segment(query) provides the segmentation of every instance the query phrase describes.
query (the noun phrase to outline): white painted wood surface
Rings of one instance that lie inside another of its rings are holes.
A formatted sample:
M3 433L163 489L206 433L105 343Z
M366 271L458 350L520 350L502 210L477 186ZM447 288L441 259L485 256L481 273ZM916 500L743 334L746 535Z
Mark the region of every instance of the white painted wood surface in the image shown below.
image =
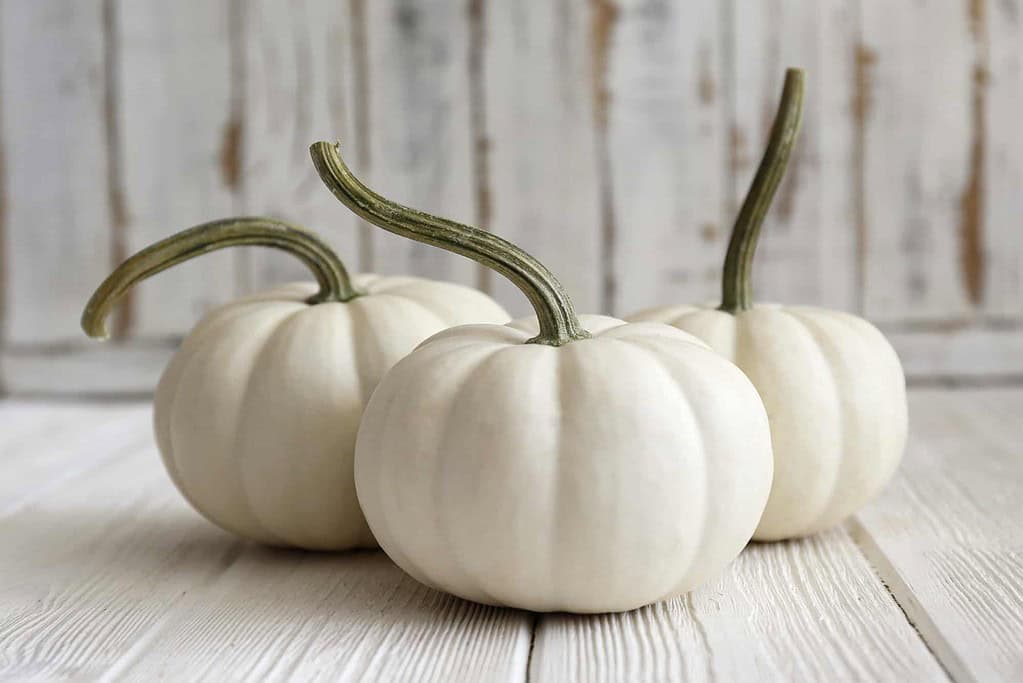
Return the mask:
M539 615L480 606L431 591L406 577L380 553L321 554L269 549L235 540L188 509L163 472L150 435L148 404L0 402L0 548L0 680L205 680L614 681L725 680L1016 681L1023 670L1023 575L1018 555L1023 542L1017 495L1023 484L1021 389L911 392L912 429L908 454L895 484L847 526L797 542L751 545L720 578L682 598L619 615Z
M116 56L112 76L118 104L110 133L116 140L116 173L112 178L112 227L123 235L123 258L170 234L206 221L237 214L236 189L223 174L225 137L230 140L232 83L229 4L197 0L153 5L128 1L111 2L111 29L117 37L110 49ZM137 286L121 306L122 333L148 337L168 337L192 326L202 312L235 296L237 252L219 252L181 265ZM84 291L78 296L86 298L92 292Z
M128 397L141 398L151 395L163 371L173 354L176 345L168 343L103 343L93 342L89 344L38 350L31 348L10 349L0 355L0 371L7 389L22 396L37 397L72 394L78 397Z
M712 301L720 294L720 268L732 217L725 151L728 85L724 76L723 27L720 2L708 0L680 3L669 0L633 0L608 4L606 74L602 77L607 89L607 138L611 225L608 240L612 266L609 309L625 314L650 306L681 300Z
M787 66L801 65L807 73L803 123L799 139L773 207L766 220L754 270L754 293L762 301L809 302L847 310L857 308L857 277L854 134L856 125L833 126L829 122L850 119L850 105L856 95L855 62L856 21L853 4L842 0L812 3L736 0L733 12L734 73L729 102L729 174L732 205L728 219L733 219L758 167L780 96L784 72Z
M1023 377L1023 328L1009 329L988 329L965 326L953 326L947 330L915 331L908 329L886 329L886 334L901 358L908 378L922 384L935 377L946 378L954 381L1004 383L1019 382Z
M368 118L363 135L367 135L369 150L365 163L354 164L353 170L367 178L373 188L400 203L465 222L475 221L472 147L470 123L468 48L468 18L463 0L359 0L364 7L366 56L365 92L358 95L367 98ZM377 228L367 228L370 247L364 267L375 272L426 276L473 285L478 281L478 266L471 260L395 236Z
M343 557L248 547L207 589L194 593L168 614L146 638L103 676L111 680L242 680L521 681L530 649L532 618L524 613L473 604L432 591L410 579L380 553L354 552Z
M76 325L83 301L116 261L140 246L190 224L231 214L265 213L322 231L354 270L406 272L480 285L520 314L528 310L509 284L462 258L399 239L355 220L320 186L305 153L315 139L342 138L351 166L379 190L412 205L475 223L516 240L547 262L569 287L580 310L621 314L659 303L715 300L729 225L756 165L785 66L804 66L808 85L803 135L765 230L753 277L762 299L825 305L858 312L911 340L896 342L912 375L930 379L1004 380L1019 374L1014 348L1023 322L1023 233L1018 229L1023 185L1023 0L892 3L875 0L697 0L579 0L500 2L493 0L279 0L162 3L154 0L0 2L0 389L9 393L91 393L99 375L111 391L135 392L143 373L131 361L93 352ZM164 347L182 336L205 309L243 292L307 275L296 261L264 248L208 256L142 285L115 317L113 329L135 347ZM25 369L62 356L99 365L61 383Z
M973 56L967 6L986 3L893 3L882 0L863 0L861 57L871 99L865 111L864 154L864 311L878 320L930 320L964 315L971 307L967 272L980 266L966 242L983 229L962 203L970 189L971 137L980 133L971 119Z
M1023 172L1023 136L1018 134L1019 109L1023 100L1023 19L1023 1L986 3L981 36L989 43L985 55L983 42L974 49L986 68L986 95L984 116L986 152L981 168L983 175L983 199L986 212L983 224L985 253L987 258L986 277L983 282L985 297L985 312L992 316L1018 317L1023 307L1023 231L1018 229L1020 216L1023 216Z
M604 257L595 104L591 86L592 70L590 42L586 30L589 18L587 0L572 0L556 3L489 3L477 1L481 14L481 71L478 77L485 119L480 139L484 177L477 181L477 204L484 204L481 216L487 228L518 244L525 245L558 276L579 311L603 311L603 279L598 265ZM490 289L515 317L533 313L523 295L504 278L489 273Z
M1021 424L1023 393L1014 388L962 394L928 391L916 395L910 411L914 432L900 475L881 499L861 513L852 528L853 535L928 644L955 679L962 681L1019 680L1023 673L1023 517L1020 513L1020 493L1023 489L1023 428Z
M325 189L309 160L308 146L315 140L341 140L354 161L365 142L359 140L356 123L356 76L353 31L348 4L331 0L305 0L285 4L274 0L239 3L243 15L236 33L243 42L243 62L236 67L241 84L238 96L241 102L235 123L241 130L236 162L238 167L234 182L240 187L245 214L267 215L299 224L319 233L337 252L352 273L365 268L360 262L360 236L357 220ZM311 279L310 272L295 258L265 249L252 249L249 255L250 276L245 289L263 289L279 282Z
M84 0L70 5L62 0L41 0L37 2L0 2L0 139L3 155L3 182L0 207L3 331L6 345L45 344L78 337L77 323L85 297L111 266L112 237L108 197L108 164L105 114L106 80L102 0Z
M797 542L750 545L722 578L686 596L623 614L588 617L560 615L543 618L537 630L531 673L534 681L852 681L944 680L944 673L844 530L837 530Z

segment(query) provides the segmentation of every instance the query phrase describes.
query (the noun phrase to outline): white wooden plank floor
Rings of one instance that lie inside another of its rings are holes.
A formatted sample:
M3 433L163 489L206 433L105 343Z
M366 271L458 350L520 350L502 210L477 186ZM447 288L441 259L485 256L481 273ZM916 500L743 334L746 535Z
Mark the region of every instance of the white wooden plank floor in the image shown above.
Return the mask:
M380 553L320 554L275 550L237 541L204 521L183 503L164 474L151 438L148 404L0 402L0 680L200 680L565 681L774 680L797 681L1023 681L1023 389L920 390L911 393L912 437L902 471L885 494L845 527L798 542L750 545L722 578L685 597L621 615L540 615L480 606L431 591L406 577Z

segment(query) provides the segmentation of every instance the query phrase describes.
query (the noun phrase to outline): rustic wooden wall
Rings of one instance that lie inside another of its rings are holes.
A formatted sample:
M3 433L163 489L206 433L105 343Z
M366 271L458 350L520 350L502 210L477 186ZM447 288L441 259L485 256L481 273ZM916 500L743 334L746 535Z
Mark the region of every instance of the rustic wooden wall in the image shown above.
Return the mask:
M307 159L307 145L315 139L341 138L357 171L384 193L419 207L487 227L523 244L560 273L582 310L624 312L655 303L714 299L730 221L758 160L786 65L808 70L808 99L803 136L767 228L755 271L760 298L815 303L861 312L891 335L912 377L1003 381L1023 377L1023 8L1022 0L820 0L292 0L151 0L0 0L0 380L9 392L147 392L175 342L203 310L253 288L304 274L287 256L256 250L214 254L141 285L116 319L117 344L91 344L77 329L80 309L91 290L121 257L170 232L215 217L248 212L286 217L326 233L353 268L426 275L484 286L519 314L526 304L508 284L466 261L374 230L349 216L320 185Z

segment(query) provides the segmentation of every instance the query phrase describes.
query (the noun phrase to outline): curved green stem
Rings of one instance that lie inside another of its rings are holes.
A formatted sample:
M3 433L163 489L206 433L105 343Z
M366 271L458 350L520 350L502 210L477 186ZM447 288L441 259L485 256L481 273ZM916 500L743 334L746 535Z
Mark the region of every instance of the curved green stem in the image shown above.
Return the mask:
M116 302L138 282L192 258L224 248L239 246L265 246L286 251L301 259L312 271L321 289L307 301L311 304L348 301L362 294L353 285L344 266L334 251L313 233L274 219L259 217L238 217L205 223L175 234L136 253L115 269L95 291L84 309L81 321L82 329L91 337L104 338L108 336L105 321Z
M752 287L752 262L763 221L786 169L801 124L804 87L804 72L799 69L788 69L778 110L772 126L768 145L733 227L724 267L722 285L722 302L719 309L731 313L747 310L753 306Z
M356 178L341 158L338 145L319 141L310 147L311 156L322 180L340 201L360 217L388 231L409 239L432 245L469 258L503 275L521 290L533 306L539 322L539 335L528 342L556 346L591 337L581 326L569 298L553 274L537 260L513 244L489 232L421 212L395 203L377 194Z

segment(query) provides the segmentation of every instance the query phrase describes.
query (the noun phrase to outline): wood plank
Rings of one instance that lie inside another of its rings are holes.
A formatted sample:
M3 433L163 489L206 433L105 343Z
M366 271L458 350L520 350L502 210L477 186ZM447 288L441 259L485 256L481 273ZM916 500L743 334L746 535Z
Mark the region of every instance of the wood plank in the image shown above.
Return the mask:
M1018 680L1023 672L1023 568L1020 551L1023 546L1023 524L1019 512L1019 492L1023 487L1023 470L1018 449L1023 437L1018 408L1023 405L1023 390L922 391L910 393L912 436L900 474L882 497L858 515L853 534L923 637L956 681Z
M5 398L0 400L0 434L4 435L0 443L0 453L6 454L10 444L16 443L25 436L37 431L45 431L51 428L51 421L54 412L48 403L32 401L23 401Z
M623 614L589 616L549 615L538 625L529 678L536 681L760 680L888 680L941 681L946 676L844 530L838 529L802 541L749 545L722 578L686 596Z
M172 3L115 2L118 83L117 150L120 160L126 252L130 253L183 228L235 213L235 180L230 167L235 123L231 117L231 77L228 3L190 0ZM235 253L221 252L186 263L138 286L127 305L130 316L121 329L146 337L185 333L204 311L235 296Z
M733 212L737 212L760 161L777 107L786 67L799 67L806 71L806 91L801 134L763 230L754 267L754 286L758 300L821 305L849 310L857 307L856 237L854 128L855 46L858 31L854 4L845 0L811 3L786 1L768 4L757 0L735 0L732 11L733 83L729 130L730 184Z
M6 285L4 295L7 308L5 326L6 343L43 343L79 337L78 319L89 291L101 280L110 266L112 237L107 178L107 122L104 110L106 81L102 1L92 0L70 3L59 0L41 0L27 3L0 2L0 123L3 127L5 178Z
M16 680L66 678L93 679L134 645L174 603L221 573L237 553L238 543L190 511L171 486L152 446L111 455L112 443L87 441L51 460L54 476L91 460L101 465L66 479L0 521L0 542L6 550L0 569L0 678ZM148 410L124 419L140 435L150 433Z
M491 203L484 217L489 228L525 248L549 267L568 290L578 311L599 312L602 306L602 233L592 76L591 1L570 0L558 3L479 3L483 28L482 82L485 129L477 151L485 153L488 166L478 203ZM509 282L494 273L492 279L494 296L516 316L533 314L526 299Z
M958 326L952 326L944 330L921 331L882 328L901 359L908 379L915 381L963 380L1001 382L1019 381L1023 376L1023 330Z
M97 397L146 397L152 394L159 378L176 348L175 340L160 342L131 341L119 343L100 343L85 340L49 347L36 345L22 346L0 350L0 374L4 379L4 388L11 396L58 397L62 396Z
M533 619L526 613L483 606L431 591L405 575L380 552L337 554L309 553L250 547L216 584L177 606L170 617L124 660L107 672L105 679L166 679L260 681L307 680L524 681Z
M984 250L986 262L986 279L984 283L984 311L992 315L1020 317L1023 312L1023 231L1019 230L1019 220L1023 213L1023 139L1019 132L1019 122L1023 120L1023 2L1019 0L1004 0L997 2L980 3L985 9L979 20L984 22L984 31L975 42L976 58L986 68L984 97L985 154L982 166Z
M319 233L329 243L333 245L352 272L360 270L359 226L356 217L338 203L321 182L311 162L308 149L313 141L341 139L350 158L359 158L359 146L369 143L358 138L354 121L354 59L351 22L347 4L330 0L303 0L287 3L260 0L245 4L244 39L244 107L241 113L244 213L271 216L301 224ZM265 249L254 249L251 255L252 287L260 288L287 281L312 279L308 269L292 257Z
M138 450L154 441L150 429L141 428L148 425L151 410L149 404L129 403L77 403L57 404L37 402L5 401L0 404L0 459L7 474L0 481L0 518L7 516L47 492L58 488L114 457L122 456L126 450ZM158 469L160 462L154 461L152 465Z
M962 315L972 310L970 270L976 267L970 245L979 227L963 210L963 199L971 190L972 83L974 52L965 3L892 3L881 0L861 0L863 45L860 51L869 105L865 113L864 154L864 311L875 320L933 320Z
M610 295L612 312L626 314L644 307L675 302L717 301L720 289L720 269L731 221L731 198L727 196L726 124L728 83L723 65L721 3L705 0L677 4L668 0L625 0L614 3L613 24L608 30L608 141L613 223L608 235L613 269Z
M460 221L472 223L475 217L472 153L468 88L468 17L462 0L377 0L361 3L365 13L366 69L369 145L368 166L357 162L354 153L345 156L376 191L403 204ZM378 273L418 275L475 285L479 268L467 259L372 228L370 253L363 267Z

